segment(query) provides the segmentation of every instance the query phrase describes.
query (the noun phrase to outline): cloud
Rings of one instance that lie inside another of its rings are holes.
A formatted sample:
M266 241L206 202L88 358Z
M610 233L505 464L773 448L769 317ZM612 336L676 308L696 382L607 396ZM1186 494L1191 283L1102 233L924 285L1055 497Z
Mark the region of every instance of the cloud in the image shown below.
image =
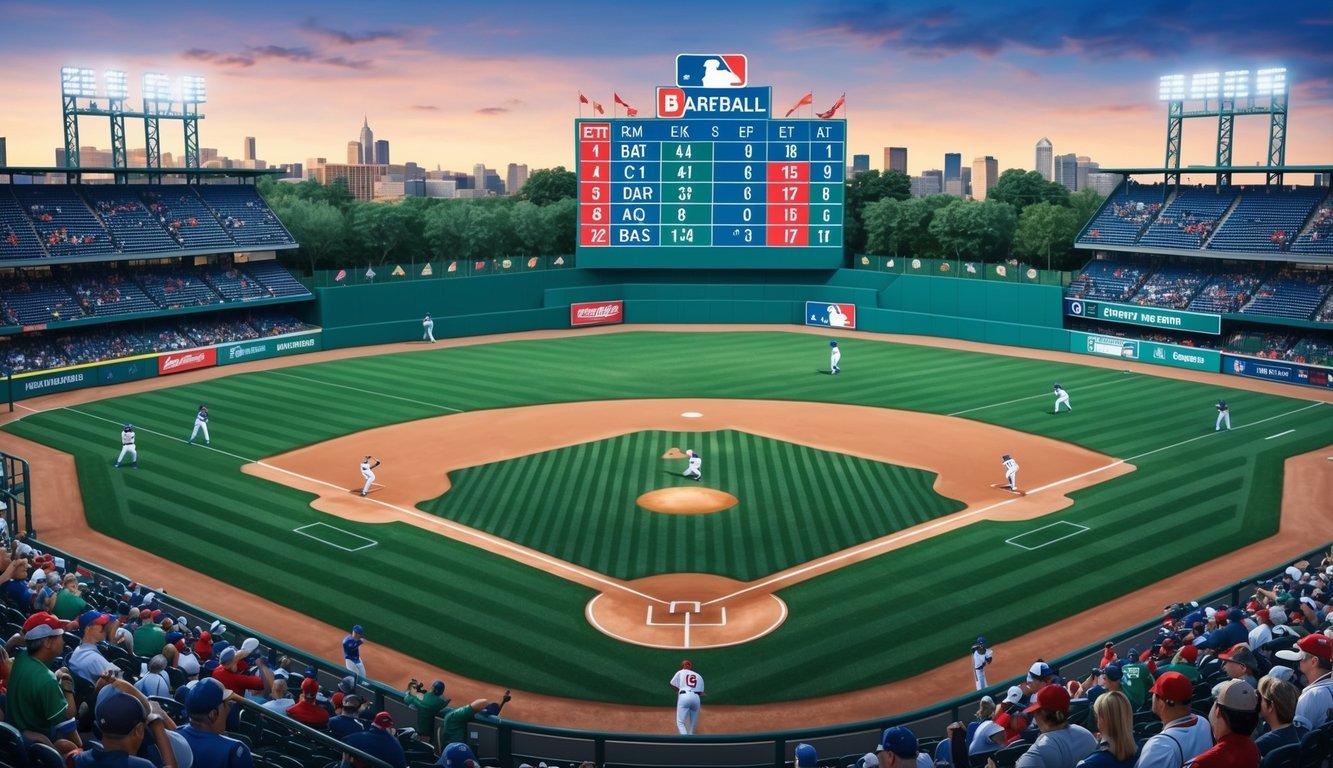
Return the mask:
M237 54L228 54L206 49L195 48L185 51L181 56L187 60L206 62L221 66L250 67L254 65L255 61L254 57Z
M494 116L509 113L511 110L505 107L487 107L476 110L476 114L490 116Z
M410 107L412 110L423 111L437 111L441 108L435 105L413 105Z
M390 30L374 30L362 32L351 32L332 28L324 25L314 18L308 18L301 25L302 29L339 44L348 45L354 45L385 41L405 41L410 38L410 34L406 32Z
M192 48L181 54L185 60L206 62L225 67L249 68L260 62L273 60L297 63L308 63L348 69L365 70L373 67L373 61L366 59L349 59L343 56L328 56L304 47L292 47L273 45L251 46L240 52L222 52L208 49Z

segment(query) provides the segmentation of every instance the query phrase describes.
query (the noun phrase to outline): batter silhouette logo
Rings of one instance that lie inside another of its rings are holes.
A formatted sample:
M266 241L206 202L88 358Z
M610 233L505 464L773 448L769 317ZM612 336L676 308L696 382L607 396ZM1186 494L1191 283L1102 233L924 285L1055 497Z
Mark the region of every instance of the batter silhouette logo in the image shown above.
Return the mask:
M748 81L748 70L747 57L742 54L678 54L676 61L676 83L678 87L725 88L735 88L744 87Z

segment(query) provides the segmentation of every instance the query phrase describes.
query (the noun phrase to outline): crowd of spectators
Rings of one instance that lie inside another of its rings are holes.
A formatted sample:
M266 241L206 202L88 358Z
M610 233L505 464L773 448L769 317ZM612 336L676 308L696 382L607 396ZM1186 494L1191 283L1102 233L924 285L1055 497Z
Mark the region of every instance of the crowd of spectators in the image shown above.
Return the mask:
M1127 203L1112 203L1112 213L1120 220L1136 224L1143 224L1155 217L1163 205L1159 202L1146 203L1142 201L1132 201Z
M201 320L188 318L188 322L157 321L133 327L99 328L66 332L43 332L27 334L7 340L0 355L0 370L15 373L53 369L144 354L175 351L231 341L238 341L306 330L312 328L294 317L280 314L264 314L224 320Z
M1102 299L1114 301L1124 301L1139 289L1148 273L1147 269L1141 265L1105 260L1095 260L1088 263L1071 282L1066 291L1067 295L1073 298Z
M1190 308L1224 314L1235 312L1252 298L1254 292L1263 282L1266 272L1262 268L1256 267L1244 271L1236 270L1214 273L1211 281L1199 292L1191 303Z
M1181 309L1190 303L1202 284L1212 276L1203 268L1163 267L1153 272L1131 299L1132 303Z

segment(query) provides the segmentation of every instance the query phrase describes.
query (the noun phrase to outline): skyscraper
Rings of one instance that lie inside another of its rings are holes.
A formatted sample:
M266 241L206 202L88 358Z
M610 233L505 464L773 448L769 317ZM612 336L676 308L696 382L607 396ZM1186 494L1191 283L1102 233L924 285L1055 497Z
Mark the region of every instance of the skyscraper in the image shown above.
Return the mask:
M869 154L854 154L852 160L851 175L854 176L867 171L870 169L870 158Z
M1034 170L1041 175L1043 179L1050 181L1054 178L1053 161L1053 146L1048 138L1043 137L1036 143L1035 150L1035 165Z
M0 167L5 167L7 164L7 158L6 137L0 137Z
M244 138L243 149L243 160L252 162L256 160L256 138L252 136L248 136Z
M1078 159L1074 153L1054 156L1054 166L1053 181L1064 186L1071 192L1075 192L1079 190L1077 177L1078 165Z
M972 180L972 168L969 166L965 166L960 169L961 195L966 196L971 194Z
M526 183L528 176L528 166L524 164L509 163L507 167L506 182L506 193L512 195L517 194L523 187Z
M944 156L944 173L943 177L946 191L949 191L949 181L954 180L961 181L961 153L946 153ZM965 194L965 188L960 188L959 196Z
M361 149L361 156L358 162L366 164L373 164L374 160L374 139L372 130L368 127L368 117L363 117L363 127L360 132L360 137L359 141Z
M975 200L984 201L988 193L994 186L998 180L998 160L992 156L975 157L972 167L972 196Z
M386 140L377 140L374 144L374 164L387 165L390 163L389 154L389 142Z
M1087 156L1078 156L1076 161L1077 165L1076 175L1078 191L1089 187L1088 178L1090 172L1098 171L1100 167L1099 163L1093 161Z
M907 148L903 147L886 147L884 150L884 172L897 171L907 174Z
M347 143L347 164L350 165L360 164L362 159L362 145L356 141L352 141Z

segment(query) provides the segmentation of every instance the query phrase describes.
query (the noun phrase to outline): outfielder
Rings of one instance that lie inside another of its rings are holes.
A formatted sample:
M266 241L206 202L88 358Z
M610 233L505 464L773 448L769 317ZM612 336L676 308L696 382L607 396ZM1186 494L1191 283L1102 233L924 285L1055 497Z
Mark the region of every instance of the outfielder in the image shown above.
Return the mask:
M382 463L378 460L374 460L371 455L366 455L360 465L360 469L361 473L365 479L365 483L360 494L363 497L367 496L372 484L375 480L377 475L372 471Z
M976 690L981 690L987 687L985 667L993 661L993 651L986 646L986 640L984 636L979 636L976 643L972 648L972 663L974 671Z
M704 681L698 673L692 670L692 663L686 659L670 681L671 687L677 691L676 721L679 734L693 734L697 723L700 709L700 699L704 691Z
M1231 424L1228 403L1224 400L1219 400L1215 406L1218 412L1215 427L1215 431L1220 431L1224 422L1228 431L1231 429Z
M201 404L197 412L192 432L187 444L192 444L198 432L202 429L206 445L211 445L210 437L207 424L208 418L208 412L206 407Z
M434 322L430 314L428 312L422 321L423 331L423 336L422 340L429 340L432 344L436 341L433 335Z
M122 444L122 448L114 466L118 468L128 453L132 462L132 467L137 469L137 450L135 444L136 437L133 425L126 423L121 434Z
M1059 413L1062 403L1068 410L1072 411L1069 396L1066 390L1060 384L1054 383L1054 392L1056 396L1056 400L1054 410L1055 413Z
M830 340L829 344L831 349L830 356L831 374L836 376L840 371L840 367L841 351L836 340Z
M1019 467L1018 463L1009 455L1005 453L1002 458L1006 476L1006 481L1008 490L1017 492L1016 478Z
M683 473L683 477L692 478L697 481L701 481L701 466L702 460L700 455L691 449L687 449L688 464L687 468Z

